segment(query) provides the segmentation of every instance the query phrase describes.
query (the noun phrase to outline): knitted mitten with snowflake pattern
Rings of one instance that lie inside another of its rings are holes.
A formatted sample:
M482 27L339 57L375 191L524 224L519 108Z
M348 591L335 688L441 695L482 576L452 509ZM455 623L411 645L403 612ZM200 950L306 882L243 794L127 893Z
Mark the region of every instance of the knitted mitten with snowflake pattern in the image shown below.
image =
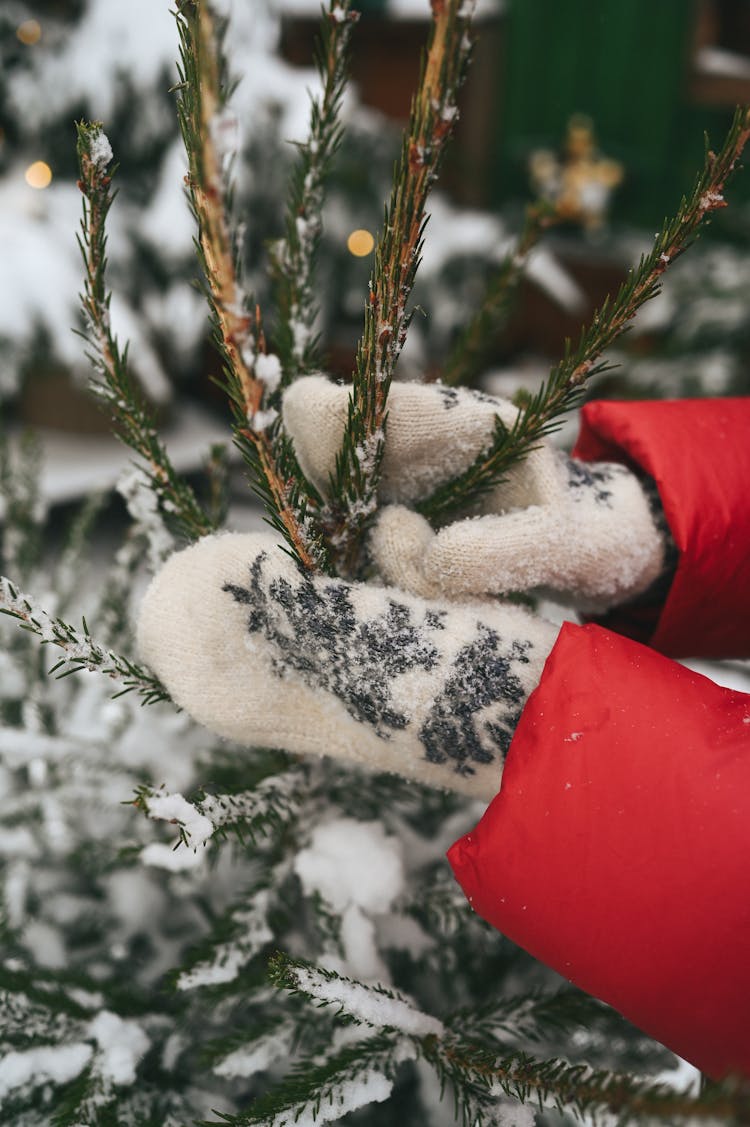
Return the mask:
M303 574L270 533L211 536L171 557L150 585L142 604L138 629L139 653L165 683L177 704L214 732L243 744L342 757L376 769L396 772L429 784L488 798L497 792L504 756L529 693L536 687L558 628L518 607L496 603L431 601L391 588Z

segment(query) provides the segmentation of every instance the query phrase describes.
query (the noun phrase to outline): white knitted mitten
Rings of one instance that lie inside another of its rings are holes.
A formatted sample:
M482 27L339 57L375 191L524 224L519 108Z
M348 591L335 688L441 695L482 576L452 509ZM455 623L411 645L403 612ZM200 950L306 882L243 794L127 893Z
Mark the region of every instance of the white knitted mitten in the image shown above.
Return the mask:
M497 792L504 754L526 700L540 678L545 659L556 638L557 628L514 605L428 601L395 589L304 575L269 533L212 536L171 557L149 587L141 607L137 638L141 655L165 683L177 704L214 732L244 744L331 755L487 799Z
M647 590L663 571L666 545L638 477L620 464L578 462L543 443L482 501L481 516L455 522L435 534L425 519L403 506L424 497L467 467L491 442L496 414L510 426L518 413L510 403L476 392L432 384L396 383L391 388L381 491L383 501L400 503L384 509L369 544L373 559L383 581L427 597L453 598L539 589L585 610L603 610L633 598ZM340 446L347 413L348 390L321 377L307 377L291 387L284 398L284 419L303 469L324 493Z

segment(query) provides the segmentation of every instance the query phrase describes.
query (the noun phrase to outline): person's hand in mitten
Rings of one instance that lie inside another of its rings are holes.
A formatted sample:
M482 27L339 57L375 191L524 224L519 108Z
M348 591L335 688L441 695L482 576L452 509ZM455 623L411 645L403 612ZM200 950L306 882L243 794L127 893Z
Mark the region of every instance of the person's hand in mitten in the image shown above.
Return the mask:
M491 444L497 415L509 427L519 413L509 402L476 392L434 384L394 383L389 392L387 433L380 498L385 503L369 541L372 558L383 581L427 597L460 598L541 590L582 610L603 610L645 593L664 570L666 537L654 510L659 508L638 476L622 464L578 462L544 442L485 497L478 515L455 521L436 532L422 516L408 508L468 467ZM325 494L342 439L347 415L348 389L317 376L299 380L284 396L284 420L303 470Z
M343 757L376 769L394 771L434 785L488 798L497 791L504 755L529 694L537 684L558 628L519 607L500 603L429 601L392 588L303 574L270 533L212 536L171 557L150 585L142 604L138 630L139 652L167 686L176 703L211 730L243 744Z
M498 793L477 827L452 846L449 861L473 908L499 930L573 982L615 1006L635 1023L716 1078L734 1072L750 1075L750 973L747 949L750 910L745 894L750 844L750 697L724 688L641 645L597 626L564 625L519 721ZM661 534L638 477L618 465L567 461L542 447L488 498L484 516L436 532L402 504L383 511L370 543L380 574L416 591L456 595L543 586L571 596L579 606L614 606L646 591L662 571L668 534ZM667 652L747 656L750 651L750 507L748 495L750 402L738 400L709 403L598 404L584 414L583 452L589 457L616 456L654 477L680 559L654 636ZM383 498L410 504L465 467L489 441L496 412L511 411L481 397L434 387L396 385L391 391ZM320 381L303 381L286 396L285 415L302 464L322 486L343 426L344 392Z
M544 447L533 453L488 500L502 514L459 522L436 535L424 519L401 505L386 504L369 544L385 587L301 575L271 535L213 537L171 558L153 584L140 611L140 654L165 682L177 703L213 731L243 743L340 756L488 798L497 790L503 758L529 693L536 685L557 633L555 627L517 607L486 598L485 593L547 585L576 592L580 600L612 602L647 587L661 568L663 545L637 478L620 466L602 465L590 470ZM465 467L489 441L497 412L510 422L517 412L502 400L432 385L393 385L382 490L384 501L413 501ZM349 392L320 377L301 380L286 394L283 413L304 469L323 490L342 437Z

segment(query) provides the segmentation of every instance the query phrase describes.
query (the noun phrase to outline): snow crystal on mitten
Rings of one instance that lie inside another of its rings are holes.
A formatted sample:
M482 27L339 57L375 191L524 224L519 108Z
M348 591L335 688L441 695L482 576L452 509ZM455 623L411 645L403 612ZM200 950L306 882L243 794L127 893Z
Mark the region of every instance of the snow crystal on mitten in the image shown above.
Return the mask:
M138 629L140 654L163 680L177 704L212 731L244 744L331 755L485 798L496 792L506 751L527 698L540 679L543 663L556 638L557 628L518 607L497 604L429 602L395 589L304 574L269 534L226 534L206 539L169 558L143 599Z

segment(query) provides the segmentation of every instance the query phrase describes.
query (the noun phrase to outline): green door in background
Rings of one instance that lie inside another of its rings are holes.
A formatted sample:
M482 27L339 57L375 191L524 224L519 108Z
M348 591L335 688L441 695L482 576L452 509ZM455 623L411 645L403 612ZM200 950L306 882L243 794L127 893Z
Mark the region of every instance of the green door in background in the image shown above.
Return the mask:
M527 194L527 159L534 148L559 148L570 117L577 112L591 116L602 152L623 162L627 178L617 194L615 212L619 218L649 224L658 223L665 213L673 211L682 193L689 189L703 156L703 129L711 125L711 134L718 142L729 118L729 112L702 111L686 101L695 11L693 0L507 0L504 63L499 69L499 140L493 165L492 192L495 203Z

